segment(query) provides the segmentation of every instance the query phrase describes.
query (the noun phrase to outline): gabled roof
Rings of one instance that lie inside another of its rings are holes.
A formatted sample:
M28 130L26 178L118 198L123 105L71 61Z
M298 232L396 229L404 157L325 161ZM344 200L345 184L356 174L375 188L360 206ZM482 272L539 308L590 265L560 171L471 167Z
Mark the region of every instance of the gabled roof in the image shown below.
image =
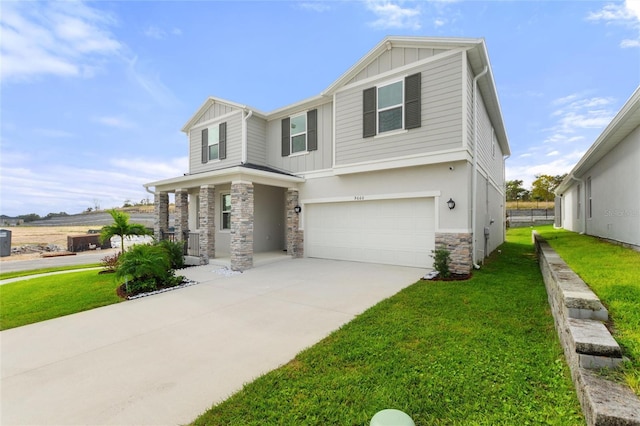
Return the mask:
M238 110L252 110L255 115L265 118L266 114L254 108L247 105L243 105L238 103L226 100L217 97L209 96L205 101L198 109L194 115L188 120L182 128L181 131L187 134L189 130L212 105L216 103L225 105Z
M186 132L214 102L222 103L243 110L253 110L255 115L267 119L274 119L285 115L293 108L311 107L330 101L334 93L349 82L385 51L394 47L406 47L444 49L463 49L467 51L469 63L475 76L483 71L485 66L489 69L487 75L478 80L478 88L481 94L501 148L504 155L510 155L510 149L491 67L484 39L480 38L450 38L387 36L325 90L318 95L287 106L282 107L268 113L264 113L248 106L214 97L209 97L192 118L183 126L182 131Z
M561 194L571 185L572 177L580 177L592 167L616 146L635 129L640 126L640 85L617 114L575 166L555 191L556 194Z

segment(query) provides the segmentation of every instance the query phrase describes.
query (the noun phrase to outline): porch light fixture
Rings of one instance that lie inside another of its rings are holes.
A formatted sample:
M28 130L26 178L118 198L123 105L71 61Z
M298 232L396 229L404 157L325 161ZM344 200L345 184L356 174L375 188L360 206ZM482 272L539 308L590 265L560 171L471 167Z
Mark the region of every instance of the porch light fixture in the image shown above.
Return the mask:
M297 214L299 214L302 210L301 206L297 205L294 208L294 212Z
M454 209L456 204L455 201L450 198L447 202L448 207L450 210Z

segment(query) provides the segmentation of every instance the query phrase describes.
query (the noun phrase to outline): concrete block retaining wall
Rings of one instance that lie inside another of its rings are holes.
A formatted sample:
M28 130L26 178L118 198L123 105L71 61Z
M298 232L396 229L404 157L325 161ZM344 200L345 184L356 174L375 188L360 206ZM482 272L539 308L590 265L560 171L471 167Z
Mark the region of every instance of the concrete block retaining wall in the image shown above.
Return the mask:
M581 278L577 276L543 238L534 231L533 238L556 327L572 376L588 425L629 425L640 426L640 400L628 387L607 380L599 375L597 370L604 367L614 368L622 362L622 355L620 347L602 322L608 320L608 312L599 299Z

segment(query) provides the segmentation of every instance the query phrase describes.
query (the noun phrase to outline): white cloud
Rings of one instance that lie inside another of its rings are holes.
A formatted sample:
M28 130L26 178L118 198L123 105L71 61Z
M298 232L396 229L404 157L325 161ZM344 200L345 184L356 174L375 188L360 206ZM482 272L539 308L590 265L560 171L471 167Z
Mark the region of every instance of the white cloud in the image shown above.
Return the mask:
M507 161L505 173L507 181L515 179L523 180L524 187L529 188L534 180L536 175L545 174L554 176L568 173L571 169L583 155L585 151L575 150L566 154L558 155L553 161L549 161L548 157L541 157L535 162L528 158L526 159L526 163L511 159Z
M587 16L587 20L599 22L601 21L607 24L619 25L630 28L635 34L635 38L631 39L625 39L620 42L620 47L625 48L629 48L640 47L640 0L627 0L623 3L614 3L605 5L601 10L591 13Z
M546 154L548 156L556 156L560 155L560 152L556 150L552 151Z
M548 129L550 133L544 140L545 143L572 143L583 141L585 132L591 133L595 130L599 130L605 127L611 120L616 113L611 107L613 101L611 98L599 97L586 97L580 94L572 94L552 101L552 106L558 106L560 107L551 113L551 117L557 117L555 125Z
M150 38L161 40L167 37L168 33L169 34L177 36L183 35L181 29L174 27L168 32L163 29L153 25L150 25L143 33L144 35Z
M67 131L55 129L36 128L32 131L39 136L42 136L48 138L57 138L55 139L64 138L70 138L76 136L72 133Z
M135 127L134 123L126 119L121 117L111 116L102 116L100 117L94 117L93 121L107 126L122 129L127 129Z
M132 59L128 60L127 73L130 79L134 81L138 85L159 104L166 107L179 103L178 100L170 89L163 84L157 71L148 71L144 69L145 65L139 62L136 55Z
M81 163L76 167L52 163L34 165L32 160L25 158L21 164L10 165L3 153L1 170L2 186L2 213L12 216L33 212L42 215L52 212L66 211L68 213L78 213L93 205L96 198L100 199L103 208L121 206L125 200L141 200L152 196L144 189L143 184L156 180L182 175L188 168L188 157L181 157L165 163L148 159L137 159L119 158L108 160L110 167L105 170L99 170L92 167L83 168Z
M144 35L150 38L159 39L163 39L166 35L166 33L161 29L155 26L150 26L144 31Z
M0 60L2 64L2 80L23 80L44 75L71 76L92 76L103 58L118 54L122 47L121 43L111 34L110 28L116 21L106 12L97 10L81 2L3 2L3 8L0 20L0 37L3 41L0 47Z
M411 8L403 7L397 2L387 1L367 0L366 5L367 9L374 13L379 18L369 24L373 27L380 29L404 29L417 30L421 28L420 19L421 12L419 7Z

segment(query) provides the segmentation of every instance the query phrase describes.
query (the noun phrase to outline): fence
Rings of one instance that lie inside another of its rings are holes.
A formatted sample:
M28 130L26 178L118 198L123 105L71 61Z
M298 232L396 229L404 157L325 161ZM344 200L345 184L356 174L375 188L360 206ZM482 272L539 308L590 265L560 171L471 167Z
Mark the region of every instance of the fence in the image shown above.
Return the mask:
M510 209L506 210L508 227L522 227L545 224L554 224L554 208L549 209Z
M199 245L199 233L184 231L184 235L183 239L184 245L183 254L186 256L200 256ZM163 232L161 238L162 239L166 239L176 243L176 232Z

